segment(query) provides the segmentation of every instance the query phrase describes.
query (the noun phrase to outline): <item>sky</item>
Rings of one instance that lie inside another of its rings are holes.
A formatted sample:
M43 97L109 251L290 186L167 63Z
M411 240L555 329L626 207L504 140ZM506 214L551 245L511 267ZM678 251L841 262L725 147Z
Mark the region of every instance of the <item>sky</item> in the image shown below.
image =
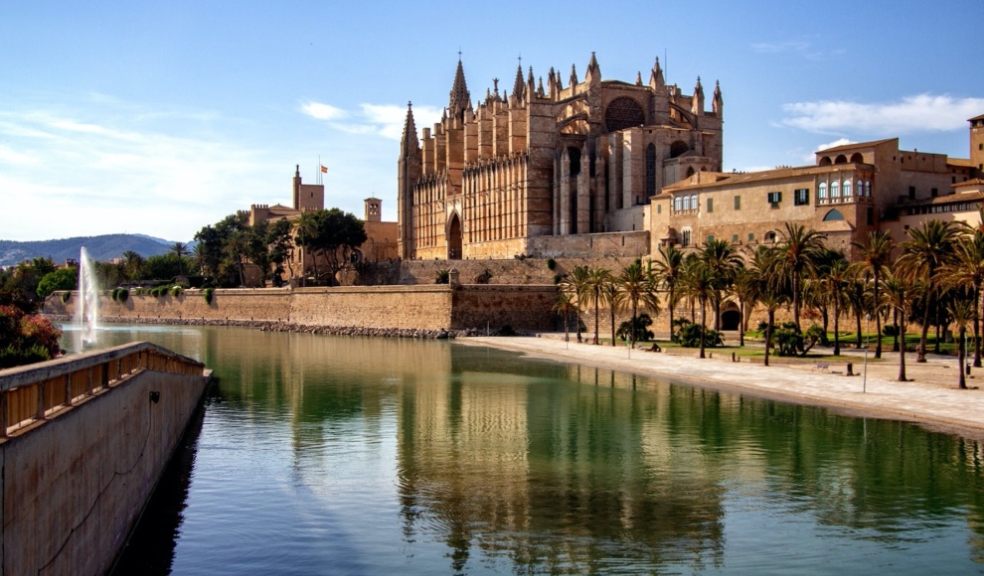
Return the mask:
M975 28L984 18L984 1L750 2L579 1L467 2L201 1L64 2L0 1L0 239L21 241L134 232L187 243L200 229L252 204L291 204L291 179L297 164L306 183L317 181L319 161L329 169L324 178L326 204L362 216L365 197L382 198L384 220L396 220L396 162L407 102L412 101L418 130L435 122L446 104L460 53L473 102L483 97L495 77L510 88L519 61L541 78L553 66L567 78L573 63L581 78L594 51L605 79L633 81L640 70L644 80L658 56L668 81L690 94L699 75L708 95L719 80L724 98L724 170L753 170L812 163L815 149L841 143L899 137L901 147L968 157L968 118L984 113L984 46Z

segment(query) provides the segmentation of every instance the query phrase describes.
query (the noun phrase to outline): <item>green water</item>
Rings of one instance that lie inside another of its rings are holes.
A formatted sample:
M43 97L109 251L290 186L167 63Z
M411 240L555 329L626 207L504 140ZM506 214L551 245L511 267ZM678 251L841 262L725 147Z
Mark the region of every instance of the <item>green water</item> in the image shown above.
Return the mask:
M150 510L118 573L245 574L960 574L984 572L984 449L977 441L926 431L910 424L843 417L824 410L751 399L605 370L524 359L511 353L444 342L268 334L249 330L189 328L115 329L103 334L107 345L136 338L155 341L208 363L221 382L206 402L204 415Z

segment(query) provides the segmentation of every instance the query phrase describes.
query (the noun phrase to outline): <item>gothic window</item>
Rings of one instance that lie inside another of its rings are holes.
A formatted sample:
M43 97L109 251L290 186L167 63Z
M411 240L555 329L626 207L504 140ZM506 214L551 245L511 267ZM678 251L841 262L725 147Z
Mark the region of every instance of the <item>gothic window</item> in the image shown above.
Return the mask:
M844 220L844 216L840 211L836 209L832 209L824 216L823 221L837 221Z
M691 207L694 211L698 209L698 199L696 194L695 194L691 196Z
M687 143L681 140L677 140L672 143L670 147L670 158L675 158L680 156L688 151L689 147Z
M683 200L682 196L675 196L674 199L674 212L678 212L682 211L682 200Z
M691 241L691 234L692 232L690 228L683 228L681 231L681 245L685 247L690 245Z
M818 198L820 203L826 202L827 196L827 186L826 182L821 182L818 187Z
M627 97L619 97L612 101L608 106L605 112L605 122L607 131L612 132L632 127L640 126L645 124L645 115L643 109L634 99Z
M691 207L690 204L690 196L683 196L683 204L682 206L684 211L689 211Z
M861 153L854 153L851 157L850 162L853 163L863 163L863 157Z
M871 184L870 180L869 180L865 182L865 195L868 197L872 196L871 195Z
M839 180L834 180L830 186L830 195L832 199L836 199L840 197L840 185Z
M843 186L843 197L847 199L851 198L852 192L852 183L850 179L845 179Z
M646 193L648 197L655 195L656 191L656 153L654 144L650 143L647 147L646 152Z
M575 147L569 147L568 150L570 168L569 169L569 175L573 177L579 175L581 166L581 150Z

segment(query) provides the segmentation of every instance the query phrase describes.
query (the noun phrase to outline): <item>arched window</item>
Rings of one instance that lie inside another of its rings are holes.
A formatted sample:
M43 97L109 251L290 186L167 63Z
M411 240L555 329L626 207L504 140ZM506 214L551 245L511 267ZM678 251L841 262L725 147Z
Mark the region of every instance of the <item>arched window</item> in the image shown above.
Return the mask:
M849 179L845 179L843 186L843 197L849 199L852 195L852 181Z
M871 184L870 180L867 181L865 181L865 195L868 197L872 196L871 195Z
M864 162L863 157L861 153L855 152L857 153L852 154L850 161L852 163L862 163Z
M840 211L836 209L832 209L824 216L823 221L837 221L844 220L844 216Z
M840 196L840 185L839 180L834 180L830 185L830 193L831 199L838 199Z
M679 213L682 209L682 203L683 197L678 195L674 197L674 211Z
M691 238L692 232L689 227L686 227L681 230L681 246L689 246L691 242Z
M768 231L764 236L764 240L767 242L776 242L777 238L777 233L774 231Z
M847 162L847 158L845 155L841 154L835 158L834 163L835 164L846 164Z
M697 210L699 205L698 204L698 198L696 194L695 194L691 196L691 207L693 210Z
M652 197L656 192L656 153L654 144L650 143L647 147L646 152L646 189L647 197Z
M686 176L687 178L691 177L694 173L694 170L692 166L687 168Z
M819 166L827 166L832 164L832 162L829 156L823 156L819 161Z
M677 140L672 143L670 147L670 158L675 158L685 153L690 149L687 143L681 140Z
M826 202L827 198L827 186L826 182L821 182L818 187L818 198L821 203Z

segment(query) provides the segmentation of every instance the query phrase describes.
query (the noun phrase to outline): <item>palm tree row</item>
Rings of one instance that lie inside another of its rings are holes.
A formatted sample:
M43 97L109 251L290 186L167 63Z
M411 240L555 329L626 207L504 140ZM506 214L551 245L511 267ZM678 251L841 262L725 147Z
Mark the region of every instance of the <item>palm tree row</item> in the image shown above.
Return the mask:
M822 318L824 339L832 316L834 356L841 354L841 316L854 316L856 347L864 347L861 329L864 315L876 322L875 356L881 358L883 323L891 321L894 348L900 352L899 380L905 380L905 329L911 320L921 327L916 362L925 362L930 325L937 327L936 353L940 345L939 330L953 323L961 333L959 354L966 354L962 334L970 326L974 341L973 364L981 367L981 299L984 286L984 226L974 227L931 219L908 231L908 238L897 246L887 232L873 231L863 241L851 244L856 256L852 264L844 252L825 247L823 234L789 222L776 243L759 245L752 251L740 251L734 244L710 238L702 247L685 249L670 245L661 246L651 263L636 262L616 274L606 270L579 266L561 282L561 298L577 313L594 311L594 343L599 343L599 319L603 306L609 309L613 346L615 342L615 315L618 310L630 311L633 328L642 308L657 316L662 301L668 311L667 325L672 335L680 306L690 309L690 321L701 325L700 357L704 357L704 332L708 327L708 308L712 313L714 330L720 329L722 303L730 300L739 306L739 345L743 346L750 313L757 305L766 311L766 365L772 348L777 310L791 307L793 329L801 334L804 310L817 311Z

